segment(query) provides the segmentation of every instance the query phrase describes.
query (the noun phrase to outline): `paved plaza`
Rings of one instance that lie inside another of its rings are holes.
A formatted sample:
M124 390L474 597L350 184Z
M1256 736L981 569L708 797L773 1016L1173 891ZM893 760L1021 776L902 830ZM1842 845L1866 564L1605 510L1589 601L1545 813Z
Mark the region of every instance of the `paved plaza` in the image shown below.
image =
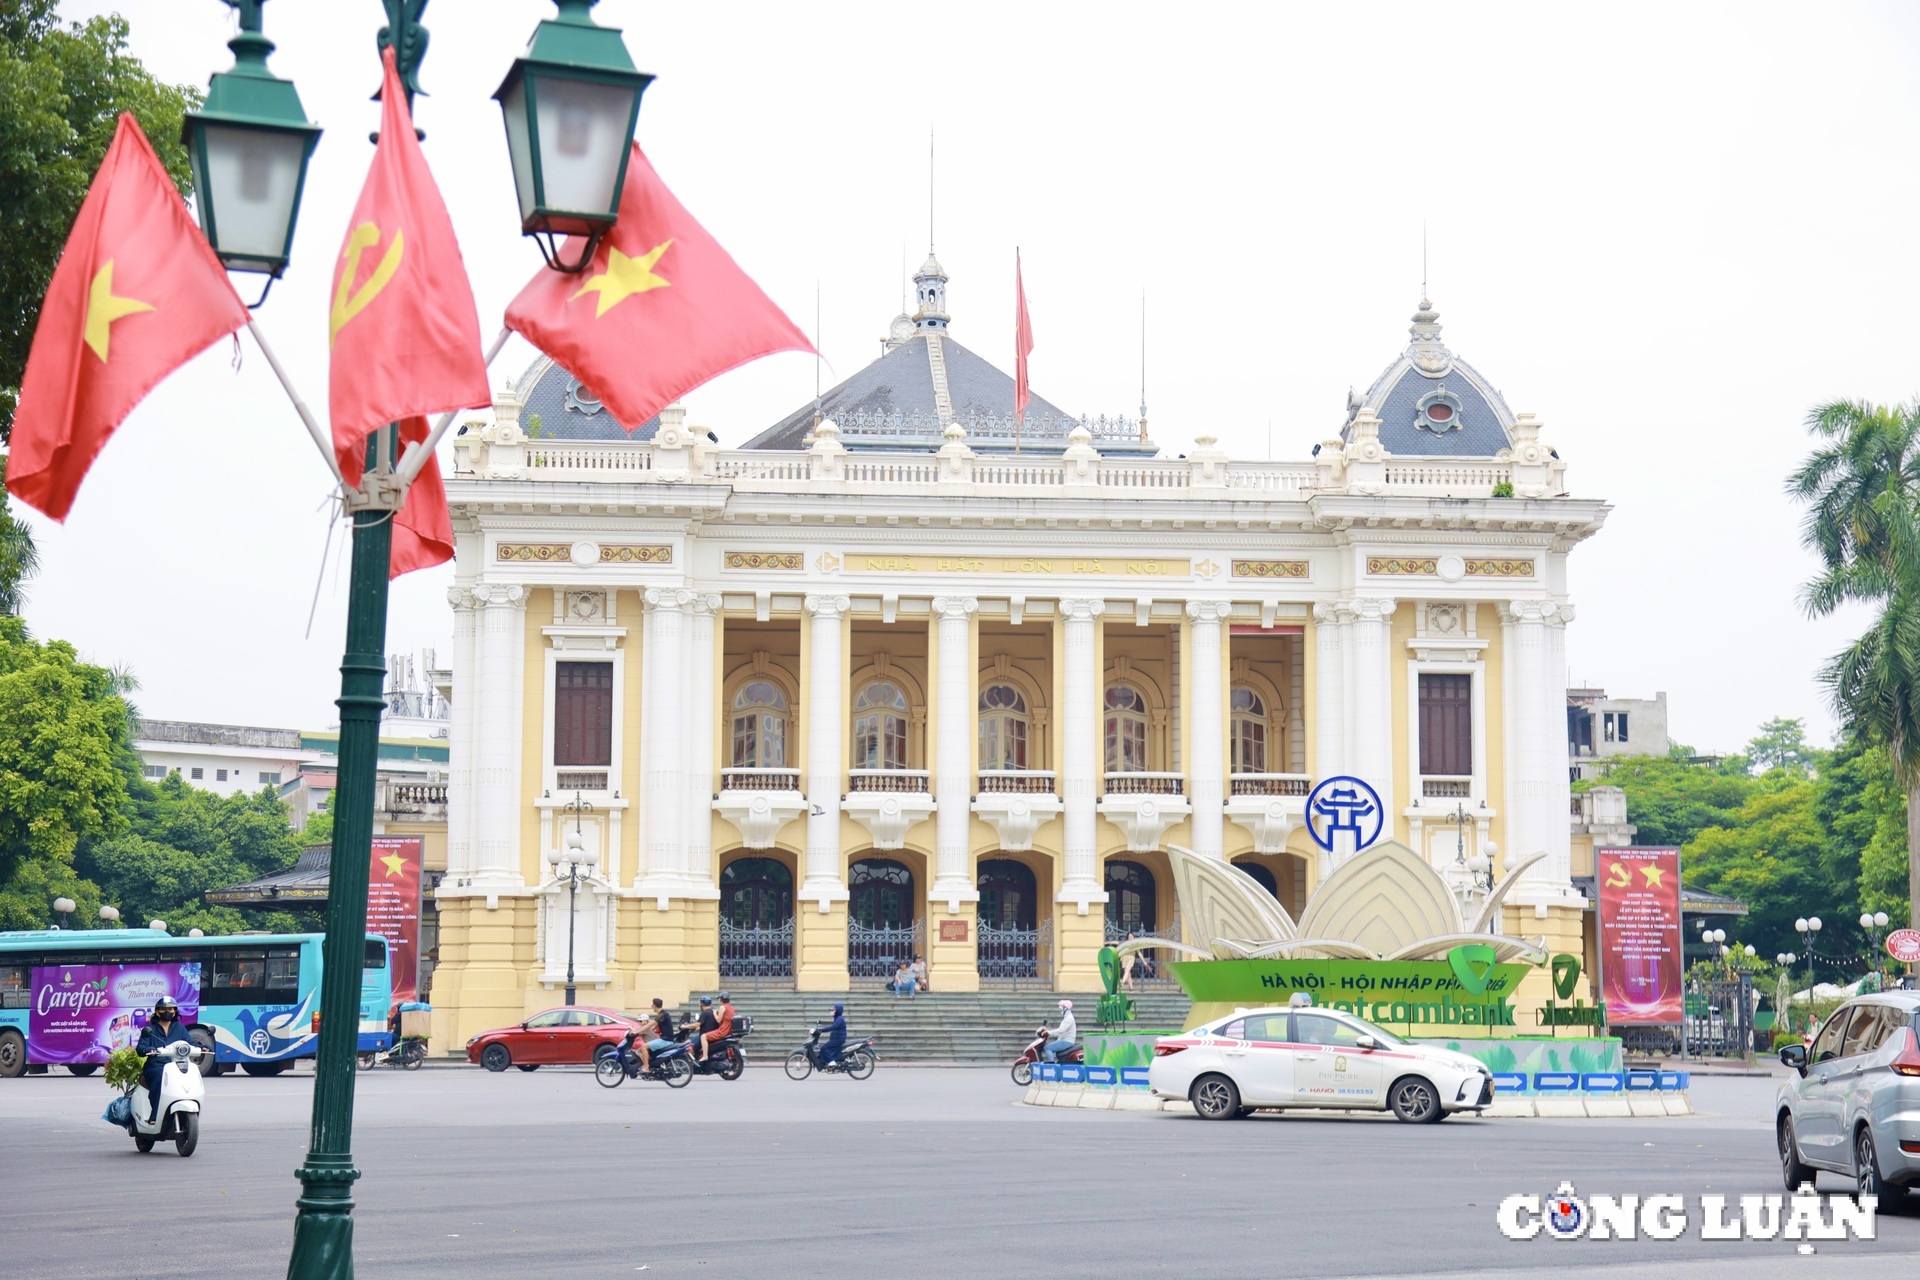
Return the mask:
M1494 1207L1512 1192L1548 1193L1567 1178L1583 1193L1770 1193L1779 1187L1766 1116L1771 1080L1701 1078L1693 1118L1605 1121L1459 1119L1418 1129L1387 1120L1275 1116L1222 1125L1169 1116L1024 1108L1003 1070L888 1067L867 1081L789 1078L759 1067L734 1084L701 1078L682 1091L633 1082L605 1091L578 1068L498 1075L451 1067L360 1076L357 1115L359 1274L370 1277L637 1275L660 1277L1224 1276L1563 1275L1606 1266L1608 1276L1896 1276L1920 1266L1920 1213L1883 1214L1876 1243L1820 1243L1814 1258L1781 1241L1508 1242L1495 1228ZM165 1146L144 1157L98 1118L110 1095L100 1081L55 1074L0 1083L0 1133L7 1169L0 1219L9 1275L67 1279L283 1275L312 1085L306 1070L282 1078L212 1080L200 1152L182 1161Z

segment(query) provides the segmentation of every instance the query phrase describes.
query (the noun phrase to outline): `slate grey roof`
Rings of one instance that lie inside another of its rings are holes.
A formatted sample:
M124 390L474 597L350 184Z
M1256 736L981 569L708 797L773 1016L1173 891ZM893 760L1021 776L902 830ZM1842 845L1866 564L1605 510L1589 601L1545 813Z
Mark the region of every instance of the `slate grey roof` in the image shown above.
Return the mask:
M851 450L870 447L938 449L943 443L926 334L915 333L821 396L821 413L841 427L841 443ZM1014 378L953 339L951 332L940 334L954 419L965 426L970 419L1011 419L1014 399ZM1067 434L1079 420L1036 394L1029 401L1021 434L1023 449L1065 449ZM802 449L813 424L815 406L810 400L742 446L755 449ZM967 443L975 449L1012 449L1012 436L970 434ZM899 418L885 435L856 429L854 423L883 416Z
M630 433L566 370L544 354L526 371L517 388L523 403L520 419L521 427L536 438L566 440L651 440L659 427L657 415ZM540 419L537 436L531 420L536 414Z
M1441 340L1437 314L1424 299L1412 327L1413 341L1370 387L1365 396L1352 400L1342 438L1349 438L1353 419L1363 407L1380 419L1380 444L1392 455L1409 456L1492 457L1511 446L1510 429L1515 418L1496 389L1479 372L1451 352ZM1420 401L1443 389L1457 404L1456 426L1441 432L1421 424Z

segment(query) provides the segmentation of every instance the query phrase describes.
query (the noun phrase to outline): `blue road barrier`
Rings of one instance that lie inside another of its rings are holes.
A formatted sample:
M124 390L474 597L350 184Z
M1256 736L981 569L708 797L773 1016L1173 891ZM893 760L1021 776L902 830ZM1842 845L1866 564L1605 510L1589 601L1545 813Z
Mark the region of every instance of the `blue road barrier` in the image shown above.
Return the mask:
M1625 1081L1622 1073L1586 1073L1581 1078L1581 1087L1588 1093L1615 1093L1624 1091Z
M1536 1073L1533 1078L1535 1091L1542 1093L1559 1093L1575 1091L1579 1086L1579 1077L1577 1073Z

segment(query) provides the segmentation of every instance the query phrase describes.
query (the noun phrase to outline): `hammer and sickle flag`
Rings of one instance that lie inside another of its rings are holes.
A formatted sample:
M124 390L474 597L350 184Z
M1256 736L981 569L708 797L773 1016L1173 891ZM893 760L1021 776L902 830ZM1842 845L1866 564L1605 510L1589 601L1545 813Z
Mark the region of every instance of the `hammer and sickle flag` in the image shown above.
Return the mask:
M338 255L329 297L330 412L334 450L343 475L352 485L363 475L368 434L386 423L399 423L402 441L424 439L426 415L491 404L475 301L449 216L416 138L390 48L385 52L380 135L373 162ZM395 522L391 574L396 575L452 558L452 535L440 472L431 459L412 485Z
M603 239L588 267L576 276L542 268L508 307L505 322L578 379L628 431L635 430L680 396L720 374L765 355L788 350L814 352L812 344L670 192L636 142L627 167L616 225ZM563 254L577 255L582 245L571 240Z
M247 323L248 313L134 117L124 112L71 231L39 313L12 431L5 486L11 494L57 521L64 520L93 461L128 414L162 379L213 343Z

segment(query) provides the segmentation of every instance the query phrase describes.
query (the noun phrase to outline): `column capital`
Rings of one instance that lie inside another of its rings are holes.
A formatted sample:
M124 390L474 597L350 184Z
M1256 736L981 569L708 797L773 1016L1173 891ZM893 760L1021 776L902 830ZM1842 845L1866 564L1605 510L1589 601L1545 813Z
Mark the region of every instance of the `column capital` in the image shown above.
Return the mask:
M804 597L804 607L810 615L823 618L840 616L849 611L851 606L850 597L845 595L809 594Z
M648 588L643 594L644 603L649 610L668 611L682 611L690 609L700 597L699 593L687 588Z
M970 596L942 596L933 598L932 609L935 615L944 620L963 620L978 610L978 600Z
M1500 618L1503 623L1534 623L1548 625L1564 625L1573 618L1573 607L1550 599L1518 599L1497 603Z
M474 588L466 585L454 585L447 589L446 597L449 604L455 611L469 611L479 608L485 603L484 598L477 593Z
M1090 621L1101 616L1105 610L1104 600L1097 598L1061 598L1058 603L1062 613L1069 621Z
M685 607L688 612L697 615L710 616L720 609L722 602L721 596L717 594L691 592Z
M1389 621L1397 609L1398 601L1390 597L1355 597L1343 606L1349 610L1354 619L1365 621Z
M1336 625L1350 620L1350 613L1342 603L1337 601L1315 602L1312 607L1313 617L1317 624Z
M470 588L474 607L499 606L519 606L525 603L528 593L526 588L517 584L477 583Z
M1233 607L1232 602L1217 600L1190 600L1187 604L1186 609L1188 616L1196 622L1219 623L1225 620L1231 615Z

